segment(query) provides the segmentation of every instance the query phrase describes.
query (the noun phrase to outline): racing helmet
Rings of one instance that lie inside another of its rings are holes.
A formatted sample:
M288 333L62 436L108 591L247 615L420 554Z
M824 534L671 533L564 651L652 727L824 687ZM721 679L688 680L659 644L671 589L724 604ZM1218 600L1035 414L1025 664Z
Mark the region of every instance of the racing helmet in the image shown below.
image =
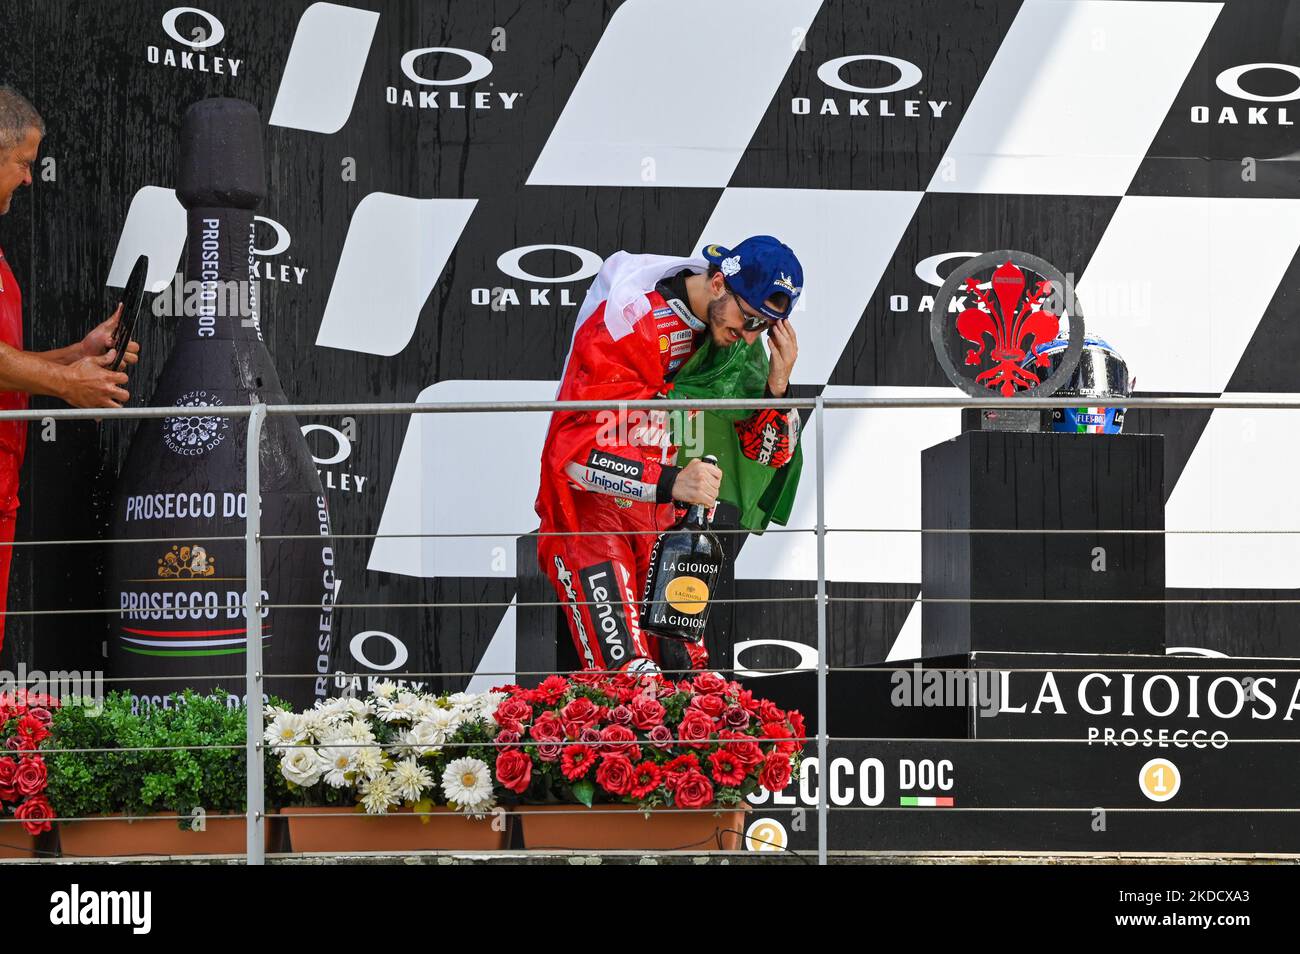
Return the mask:
M1064 433L1118 434L1122 432L1126 399L1130 396L1132 385L1126 362L1104 339L1086 334L1079 362L1071 378L1054 396L1071 399L1071 406L1044 412L1042 430ZM1060 337L1038 347L1023 361L1023 368L1034 372L1045 381L1059 366L1065 355L1069 342L1068 337ZM1036 359L1041 356L1048 357L1048 365L1039 367Z

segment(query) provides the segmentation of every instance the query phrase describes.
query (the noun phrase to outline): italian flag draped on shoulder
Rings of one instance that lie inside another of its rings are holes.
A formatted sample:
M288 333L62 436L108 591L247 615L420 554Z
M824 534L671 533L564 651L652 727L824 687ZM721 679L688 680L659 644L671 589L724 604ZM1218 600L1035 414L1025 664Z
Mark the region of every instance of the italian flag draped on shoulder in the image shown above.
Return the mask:
M680 448L676 465L683 466L692 458L713 454L724 474L719 498L739 507L741 527L760 534L772 522L785 526L791 512L802 465L802 446L797 444L790 462L778 469L757 462L743 455L733 424L752 414L752 410L715 410L694 412L690 421L685 409L669 412L671 441ZM718 347L709 336L674 377L668 399L675 401L687 399L742 399L763 398L768 374L768 358L762 338L747 346L743 341L726 348Z

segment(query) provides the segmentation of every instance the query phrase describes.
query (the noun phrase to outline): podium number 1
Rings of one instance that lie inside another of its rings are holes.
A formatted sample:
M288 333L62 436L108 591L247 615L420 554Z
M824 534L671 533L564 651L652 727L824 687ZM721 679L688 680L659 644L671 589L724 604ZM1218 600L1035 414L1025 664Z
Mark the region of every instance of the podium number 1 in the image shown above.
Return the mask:
M1143 766L1139 774L1139 787L1147 798L1156 802L1164 802L1173 798L1178 792L1181 786L1181 774L1176 766L1166 758L1157 758L1149 761Z

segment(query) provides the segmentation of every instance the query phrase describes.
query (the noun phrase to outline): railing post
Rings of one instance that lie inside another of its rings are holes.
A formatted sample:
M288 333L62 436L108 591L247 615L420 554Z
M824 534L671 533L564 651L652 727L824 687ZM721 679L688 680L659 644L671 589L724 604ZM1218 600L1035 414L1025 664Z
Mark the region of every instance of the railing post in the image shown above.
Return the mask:
M817 681L818 771L818 865L827 865L829 772L828 763L827 707L827 598L825 536L825 458L824 454L825 410L822 395L816 397L814 413L816 432L815 448L816 475L817 601L817 654L818 664Z
M262 572L260 546L260 483L259 456L261 431L266 415L266 404L258 403L253 408L249 419L246 450L246 641L246 672L245 676L247 801L246 808L246 861L248 865L265 865L265 801L263 743L263 675L261 611Z

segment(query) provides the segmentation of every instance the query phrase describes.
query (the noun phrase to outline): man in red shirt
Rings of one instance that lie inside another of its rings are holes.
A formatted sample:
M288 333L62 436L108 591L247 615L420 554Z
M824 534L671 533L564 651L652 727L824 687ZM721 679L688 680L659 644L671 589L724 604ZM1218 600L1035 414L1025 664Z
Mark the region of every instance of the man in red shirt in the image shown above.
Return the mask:
M666 670L706 668L704 644L686 644L685 654L641 631L638 613L655 536L674 521L674 503L715 505L723 476L719 468L696 458L683 468L675 466L677 448L669 444L665 412L557 412L553 414L544 450L536 509L541 519L539 560L562 604L580 658L587 669L652 671L661 662ZM663 397L672 387L672 379L706 339L721 348L753 343L768 333L767 397L784 398L797 354L797 341L789 317L803 288L802 266L791 249L772 236L753 236L731 248L707 245L699 259L616 253L604 263L581 307L558 395L559 400L630 401ZM790 460L798 432L798 414L774 409L756 412L734 425L744 456L778 469Z
M7 260L0 248L0 410L25 410L30 394L55 396L74 406L86 408L120 407L130 396L122 387L128 380L127 374L108 370L115 357L110 347L122 307L79 342L64 348L42 352L24 351L20 289ZM32 170L45 129L42 119L27 99L10 86L0 86L0 216L9 212L16 189L32 183ZM18 480L26 443L26 421L0 421L0 643L2 647L11 555L18 504ZM138 361L139 344L130 342L124 362L129 365Z

